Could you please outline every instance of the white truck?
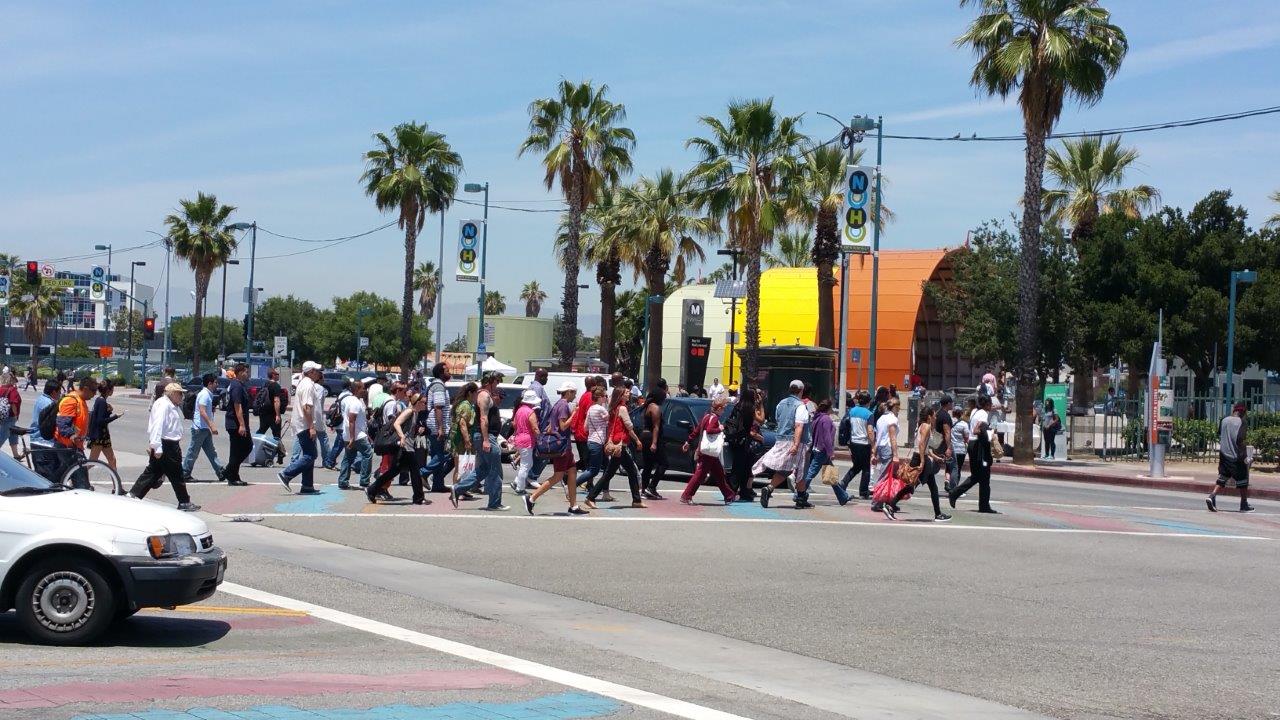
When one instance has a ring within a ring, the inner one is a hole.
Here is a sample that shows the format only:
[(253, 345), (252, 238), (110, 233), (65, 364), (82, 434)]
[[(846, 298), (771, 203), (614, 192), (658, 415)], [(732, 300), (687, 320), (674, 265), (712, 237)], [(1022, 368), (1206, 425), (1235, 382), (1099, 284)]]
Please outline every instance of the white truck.
[(207, 524), (197, 516), (151, 502), (87, 490), (71, 490), (42, 478), (8, 456), (0, 453), (0, 611), (15, 610), (20, 628), (37, 642), (61, 645), (89, 644), (113, 625), (144, 607), (170, 607), (198, 602), (213, 594), (223, 579), (227, 564), (225, 553), (215, 546)]

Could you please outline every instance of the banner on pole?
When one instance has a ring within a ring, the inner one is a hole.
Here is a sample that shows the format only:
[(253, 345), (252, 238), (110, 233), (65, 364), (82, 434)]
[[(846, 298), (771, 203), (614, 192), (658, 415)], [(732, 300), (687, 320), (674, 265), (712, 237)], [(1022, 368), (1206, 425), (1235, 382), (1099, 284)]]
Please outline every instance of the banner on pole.
[(840, 221), (840, 239), (842, 252), (852, 254), (869, 254), (872, 248), (870, 231), (871, 219), (871, 199), (872, 183), (875, 177), (876, 168), (868, 166), (850, 166), (846, 172)]
[(0, 307), (7, 307), (9, 303), (10, 285), (10, 278), (8, 274), (0, 275)]
[(481, 280), (479, 267), (480, 247), (480, 230), (483, 220), (464, 219), (459, 221), (459, 237), (458, 242), (456, 280), (462, 282), (477, 282)]
[(106, 298), (105, 286), (106, 278), (105, 269), (101, 266), (93, 266), (91, 270), (90, 293), (90, 300), (94, 302), (103, 302)]

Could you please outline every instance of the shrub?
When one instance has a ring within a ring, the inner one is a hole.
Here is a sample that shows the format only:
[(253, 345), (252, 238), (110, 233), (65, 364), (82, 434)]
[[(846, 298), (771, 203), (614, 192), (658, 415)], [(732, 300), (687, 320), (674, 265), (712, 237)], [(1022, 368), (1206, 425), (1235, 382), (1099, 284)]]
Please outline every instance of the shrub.
[(1258, 456), (1257, 461), (1280, 463), (1280, 426), (1269, 426), (1252, 431), (1247, 436), (1247, 443), (1257, 448)]
[(1192, 453), (1204, 453), (1216, 439), (1217, 433), (1215, 425), (1211, 420), (1198, 420), (1174, 419), (1173, 439), (1183, 447), (1184, 451)]

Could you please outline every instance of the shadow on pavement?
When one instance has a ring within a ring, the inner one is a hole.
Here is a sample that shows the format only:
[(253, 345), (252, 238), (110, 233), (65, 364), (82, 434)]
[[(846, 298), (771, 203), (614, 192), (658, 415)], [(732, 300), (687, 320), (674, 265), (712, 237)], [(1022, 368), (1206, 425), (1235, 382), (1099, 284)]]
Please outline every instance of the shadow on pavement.
[[(177, 648), (199, 646), (222, 639), (231, 631), (232, 625), (225, 621), (200, 618), (136, 615), (111, 628), (92, 646), (101, 647)], [(0, 643), (35, 645), (20, 629), (15, 615), (11, 612), (0, 614)]]

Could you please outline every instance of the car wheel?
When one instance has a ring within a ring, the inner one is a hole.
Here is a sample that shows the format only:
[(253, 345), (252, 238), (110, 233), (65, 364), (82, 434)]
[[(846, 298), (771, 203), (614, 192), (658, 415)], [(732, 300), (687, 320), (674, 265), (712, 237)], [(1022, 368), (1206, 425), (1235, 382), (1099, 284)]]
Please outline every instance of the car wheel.
[(114, 589), (92, 564), (78, 558), (67, 557), (41, 562), (26, 575), (19, 588), (15, 603), (19, 625), (27, 635), (38, 642), (57, 645), (77, 645), (91, 642), (109, 627), (116, 614), (116, 601)]

